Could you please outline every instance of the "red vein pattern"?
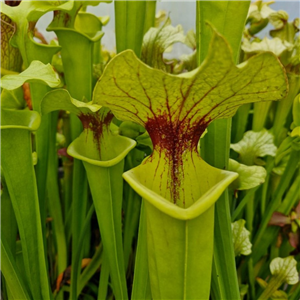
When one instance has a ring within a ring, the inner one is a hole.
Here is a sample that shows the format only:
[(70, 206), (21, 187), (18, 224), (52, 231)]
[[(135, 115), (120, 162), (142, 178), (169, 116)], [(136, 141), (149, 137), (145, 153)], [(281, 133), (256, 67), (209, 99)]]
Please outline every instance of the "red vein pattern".
[[(264, 53), (253, 57), (239, 68), (234, 65), (230, 48), (224, 38), (215, 31), (210, 47), (208, 56), (200, 67), (191, 72), (176, 76), (151, 68), (140, 61), (130, 49), (114, 57), (107, 66), (102, 77), (97, 84), (94, 93), (94, 103), (109, 107), (118, 119), (132, 121), (140, 124), (146, 128), (151, 138), (154, 148), (153, 154), (144, 164), (157, 159), (158, 163), (166, 165), (165, 171), (170, 180), (166, 183), (171, 191), (170, 201), (176, 203), (184, 192), (181, 191), (186, 173), (184, 166), (186, 160), (191, 164), (197, 154), (197, 145), (201, 135), (209, 124), (215, 119), (232, 117), (240, 105), (253, 102), (277, 100), (284, 98), (287, 91), (287, 80), (283, 68), (277, 58), (271, 53)], [(192, 153), (189, 159), (185, 159), (188, 153)], [(159, 158), (165, 157), (163, 161)]]

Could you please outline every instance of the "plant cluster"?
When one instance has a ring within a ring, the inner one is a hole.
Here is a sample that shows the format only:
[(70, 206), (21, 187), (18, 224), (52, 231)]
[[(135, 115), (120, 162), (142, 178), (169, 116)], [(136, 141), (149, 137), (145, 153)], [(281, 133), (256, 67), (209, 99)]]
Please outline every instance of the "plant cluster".
[[(203, 299), (261, 299), (299, 299), (300, 212), (299, 173), (300, 136), (299, 55), (299, 18), (291, 22), (287, 12), (271, 10), (270, 3), (243, 1), (196, 1), (196, 33), (192, 30), (185, 35), (181, 25), (173, 26), (170, 18), (163, 12), (156, 14), (156, 1), (115, 1), (116, 53), (108, 51), (101, 45), (102, 29), (109, 21), (109, 17), (98, 17), (86, 11), (87, 7), (110, 1), (1, 1), (1, 203), (1, 287), (3, 299)], [(53, 11), (53, 19), (47, 29), (55, 32), (57, 39), (47, 42), (36, 26), (38, 20), (48, 11)], [(191, 54), (168, 60), (164, 55), (178, 41), (193, 49)], [(274, 26), (269, 38), (260, 39), (257, 34), (270, 23)]]

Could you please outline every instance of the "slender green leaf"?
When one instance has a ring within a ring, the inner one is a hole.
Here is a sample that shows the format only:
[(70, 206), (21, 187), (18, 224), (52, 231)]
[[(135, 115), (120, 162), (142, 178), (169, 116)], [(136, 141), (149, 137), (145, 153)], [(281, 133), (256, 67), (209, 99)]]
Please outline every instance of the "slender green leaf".
[[(72, 99), (69, 93), (63, 90), (58, 90), (47, 94), (43, 101), (43, 111), (48, 112), (56, 109), (69, 108), (77, 115), (83, 124), (84, 130), (81, 134), (68, 148), (68, 154), (83, 161), (86, 169), (95, 207), (104, 247), (109, 263), (114, 293), (117, 299), (127, 299), (127, 292), (125, 278), (124, 262), (120, 219), (122, 203), (122, 179), (121, 175), (123, 171), (124, 158), (135, 145), (134, 141), (124, 137), (112, 135), (109, 127), (113, 117), (112, 113), (106, 108), (101, 108), (85, 103), (81, 103)], [(61, 101), (57, 102), (52, 105), (52, 100), (56, 95), (60, 95)], [(78, 256), (75, 260), (75, 268)], [(95, 109), (94, 113), (90, 108)], [(99, 178), (103, 179), (99, 182)]]
[(154, 21), (154, 10), (150, 9), (153, 19), (149, 21), (146, 16), (149, 11), (146, 14), (146, 9), (150, 6), (152, 7), (156, 5), (156, 1), (115, 1), (115, 24), (116, 36), (117, 52), (119, 53), (127, 49), (131, 49), (135, 52), (137, 56), (140, 56), (144, 32), (148, 30), (148, 26), (150, 27)]
[(86, 268), (84, 270), (80, 276), (79, 281), (78, 289), (77, 291), (77, 295), (79, 296), (81, 292), (88, 282), (100, 267), (103, 261), (103, 246), (100, 244), (96, 249), (96, 250), (90, 262)]
[[(43, 241), (42, 229), (37, 191), (36, 180), (33, 167), (30, 130), (37, 129), (40, 120), (39, 116), (36, 112), (28, 111), (29, 115), (24, 115), (24, 111), (16, 111), (12, 110), (8, 112), (14, 117), (11, 120), (5, 113), (5, 118), (1, 118), (2, 136), (1, 150), (2, 156), (6, 159), (2, 159), (1, 165), (13, 206), (23, 247), (22, 248), (24, 264), (27, 278), (30, 283), (30, 289), (31, 293), (35, 299), (52, 299), (49, 285)], [(16, 126), (11, 122), (19, 118), (18, 122), (22, 126)]]
[(147, 250), (147, 239), (146, 220), (144, 204), (142, 202), (141, 209), (139, 227), (139, 231), (137, 248), (136, 255), (134, 274), (134, 278), (131, 299), (136, 300), (143, 299), (148, 300), (152, 299), (151, 294), (150, 284), (149, 273)]
[(13, 299), (20, 299), (27, 300), (32, 299), (29, 294), (27, 288), (22, 280), (22, 277), (13, 257), (13, 255), (10, 250), (9, 246), (6, 242), (6, 238), (2, 236), (1, 241), (1, 271), (4, 276), (6, 284), (8, 285), (10, 292), (13, 297)]
[(101, 267), (100, 278), (98, 290), (98, 295), (97, 300), (106, 300), (109, 283), (109, 271), (110, 271), (108, 259), (105, 259), (105, 255), (103, 255), (104, 257)]

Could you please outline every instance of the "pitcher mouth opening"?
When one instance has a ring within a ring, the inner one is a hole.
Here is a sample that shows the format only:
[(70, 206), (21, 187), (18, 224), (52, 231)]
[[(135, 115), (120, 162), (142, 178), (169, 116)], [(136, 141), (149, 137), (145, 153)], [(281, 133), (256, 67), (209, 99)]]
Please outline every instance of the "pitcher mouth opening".
[(83, 132), (80, 136), (71, 143), (67, 150), (68, 154), (73, 157), (93, 165), (96, 165), (102, 167), (110, 167), (115, 165), (125, 158), (128, 153), (135, 147), (136, 143), (135, 141), (130, 139), (126, 137), (118, 136), (111, 136), (110, 138), (114, 140), (119, 145), (122, 150), (117, 153), (113, 153), (115, 155), (111, 155), (112, 153), (109, 153), (108, 159), (100, 160), (97, 149), (91, 149), (85, 142), (85, 136)]
[(124, 173), (123, 177), (128, 183), (142, 198), (150, 203), (155, 207), (166, 214), (174, 218), (182, 220), (188, 220), (193, 219), (203, 213), (215, 203), (224, 191), (238, 176), (238, 174), (233, 172), (222, 170), (212, 167), (202, 160), (201, 159), (201, 164), (215, 173), (215, 178), (207, 190), (197, 197), (193, 204), (185, 208), (179, 206), (171, 202), (147, 186), (143, 177), (147, 177), (147, 173), (143, 169), (143, 165), (141, 165)]

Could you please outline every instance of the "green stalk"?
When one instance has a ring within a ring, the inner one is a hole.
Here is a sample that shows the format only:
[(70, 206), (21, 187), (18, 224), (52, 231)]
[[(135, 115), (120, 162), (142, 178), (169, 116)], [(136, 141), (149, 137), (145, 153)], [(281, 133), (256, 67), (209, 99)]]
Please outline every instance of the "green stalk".
[(34, 299), (52, 299), (49, 286), (44, 247), (42, 229), (37, 191), (36, 180), (33, 166), (30, 130), (36, 130), (40, 122), (38, 114), (34, 112), (6, 110), (2, 115), (2, 136), (1, 151), (3, 159), (1, 163), (3, 172), (11, 199), (17, 222), (22, 243), (22, 247), (26, 276), (30, 284), (30, 290)]
[[(93, 79), (92, 75), (93, 69), (93, 55), (94, 43), (98, 42), (103, 34), (98, 31), (92, 39), (82, 32), (69, 28), (58, 27), (55, 21), (47, 29), (55, 31), (62, 49), (61, 54), (64, 67), (64, 74), (68, 91), (75, 98), (86, 102), (90, 100), (92, 95), (92, 89)], [(84, 168), (81, 161), (74, 160), (73, 168), (72, 191), (72, 246), (73, 252), (78, 247), (78, 243), (80, 232), (86, 216), (87, 198), (87, 180)], [(78, 137), (82, 130), (82, 125), (76, 116), (70, 115), (71, 125), (71, 136), (72, 140)], [(73, 297), (72, 291), (77, 291), (77, 287), (80, 271), (80, 267), (72, 255), (72, 265), (78, 265), (78, 268), (73, 267), (71, 272), (73, 289), (71, 287), (71, 297)], [(79, 257), (80, 262), (82, 257)]]
[(108, 287), (109, 282), (109, 278), (110, 270), (109, 263), (104, 254), (103, 256), (103, 261), (101, 267), (100, 278), (98, 292), (97, 300), (106, 300)]
[(12, 256), (15, 260), (16, 254), (16, 247), (17, 229), (17, 225), (15, 215), (9, 194), (4, 178), (1, 178), (1, 186), (2, 184), (1, 190), (2, 194), (1, 195), (1, 236), (6, 239), (7, 246), (8, 246), (12, 254)]
[[(16, 260), (16, 250), (17, 228), (17, 224), (10, 197), (8, 191), (4, 178), (1, 178), (1, 240), (5, 239), (7, 245), (7, 249), (11, 254), (11, 260)], [(4, 299), (5, 297), (5, 287), (6, 289), (6, 293), (8, 299), (13, 297), (13, 293), (11, 292), (11, 288), (7, 286), (3, 278), (2, 284), (3, 290)], [(2, 271), (4, 266), (3, 260), (6, 258), (2, 257)], [(14, 272), (8, 272), (12, 274)]]
[[(54, 110), (64, 109), (72, 112), (78, 116), (84, 125), (84, 130), (81, 134), (68, 148), (68, 154), (83, 161), (87, 174), (100, 229), (103, 245), (108, 257), (114, 293), (117, 299), (127, 299), (127, 294), (122, 240), (121, 215), (123, 192), (123, 183), (122, 176), (124, 164), (124, 158), (134, 147), (136, 143), (132, 140), (125, 137), (117, 136), (112, 134), (109, 127), (114, 115), (107, 109), (95, 104), (85, 104), (77, 100), (71, 98), (67, 91), (62, 89), (51, 92), (43, 99), (43, 112), (48, 113)], [(74, 256), (74, 267), (79, 259), (77, 254), (76, 260)]]
[[(42, 225), (43, 235), (45, 239), (45, 247), (46, 245), (46, 222), (47, 210), (46, 205), (47, 177), (48, 167), (50, 140), (50, 131), (51, 127), (50, 116), (46, 116), (41, 120), (41, 125), (37, 132), (35, 136), (35, 141), (36, 151), (38, 158), (38, 162), (35, 167), (37, 184), (38, 193), (38, 197), (40, 205), (40, 209)], [(33, 102), (35, 102), (33, 99), (39, 99), (38, 107), (40, 106), (40, 102), (42, 98), (49, 90), (45, 89), (42, 93), (37, 93), (34, 97), (32, 91), (40, 89), (37, 87), (33, 88), (31, 84), (31, 92)], [(34, 105), (33, 109), (39, 112), (41, 111), (36, 109), (36, 105)]]
[[(210, 1), (197, 1), (197, 19), (196, 28), (198, 59), (199, 64), (203, 61), (207, 54), (211, 32), (204, 23), (209, 21), (225, 36), (232, 48), (234, 61), (238, 63), (239, 52), (242, 34), (244, 27), (250, 1), (237, 1), (233, 2), (229, 1), (216, 2)], [(231, 228), (231, 218), (227, 190), (216, 203), (215, 216), (215, 239), (212, 285), (214, 299), (240, 299), (236, 270)], [(231, 119), (214, 121), (208, 128), (208, 132), (201, 142), (201, 152), (205, 160), (212, 165), (219, 168), (226, 169), (228, 165), (230, 140)]]
[(289, 300), (298, 300), (300, 295), (300, 283), (298, 283), (296, 288), (294, 289), (292, 294), (288, 296), (290, 297)]
[[(35, 167), (39, 202), (44, 239), (46, 239), (46, 221), (47, 211), (46, 204), (47, 178), (50, 142), (51, 122), (50, 114), (42, 117), (40, 126), (35, 135), (35, 148), (38, 158), (38, 162)], [(46, 64), (51, 63), (53, 55), (59, 51), (60, 47), (54, 46), (39, 45), (30, 40), (28, 43), (32, 45), (30, 50), (25, 53), (21, 52), (24, 62), (27, 62), (27, 67), (34, 60), (38, 60)], [(34, 110), (40, 113), (41, 101), (45, 94), (50, 91), (50, 87), (37, 83), (30, 83), (30, 92), (33, 110)]]
[[(245, 216), (247, 227), (251, 234), (250, 236), (250, 240), (252, 240), (253, 236), (252, 231), (253, 233), (253, 226), (255, 207), (254, 209), (255, 194), (252, 193), (252, 195), (248, 200), (246, 207)], [(248, 262), (247, 261), (248, 266), (248, 270), (249, 286), (249, 292), (248, 290), (251, 299), (255, 299), (255, 281), (253, 265), (253, 259), (250, 255)], [(246, 191), (247, 194), (251, 191)]]
[[(63, 207), (65, 226), (66, 235), (68, 236), (68, 233), (71, 232), (71, 228), (67, 225), (67, 217), (69, 214), (71, 210), (72, 206), (72, 179), (73, 159), (68, 157), (63, 157), (63, 166), (64, 174), (62, 187), (63, 193)], [(68, 145), (72, 142), (71, 135), (71, 123), (69, 114), (68, 115), (67, 114), (67, 113), (63, 115), (63, 131), (66, 141), (66, 145)]]
[(251, 104), (244, 104), (238, 109), (236, 114), (235, 115), (232, 119), (232, 123), (231, 138), (232, 142), (235, 143), (239, 142), (242, 138), (246, 130), (248, 119), (249, 111), (250, 113)]
[(300, 183), (300, 174), (298, 174), (294, 181), (290, 186), (289, 190), (286, 195), (279, 208), (278, 211), (286, 215), (290, 213), (292, 209), (297, 203), (297, 199), (299, 199), (300, 192), (298, 188)]
[[(105, 168), (89, 164), (90, 163), (84, 163), (86, 169), (90, 187), (94, 203), (103, 243), (104, 253), (106, 253), (110, 268), (110, 274), (112, 281), (113, 288), (116, 299), (128, 299), (123, 258), (122, 243), (121, 221), (122, 197), (122, 186), (123, 184), (121, 175), (123, 171), (123, 163), (119, 163), (116, 165), (109, 168)], [(100, 177), (102, 181), (98, 181)]]
[(64, 160), (63, 161), (63, 168), (64, 172), (63, 183), (63, 188), (64, 212), (65, 228), (66, 232), (72, 231), (70, 230), (72, 229), (68, 228), (66, 220), (72, 207), (72, 172), (73, 162), (71, 162), (68, 158)]
[(244, 208), (247, 204), (252, 198), (252, 197), (258, 189), (260, 187), (257, 187), (252, 189), (248, 192), (247, 192), (234, 211), (232, 215), (232, 222), (234, 222), (238, 217), (240, 215)]
[(101, 243), (97, 248), (93, 256), (91, 261), (81, 274), (79, 279), (79, 283), (77, 291), (77, 296), (79, 296), (83, 289), (102, 264), (104, 260), (103, 257), (103, 247)]
[(19, 299), (26, 300), (33, 299), (29, 295), (27, 288), (25, 284), (22, 279), (22, 276), (15, 262), (14, 255), (11, 253), (8, 241), (7, 241), (5, 236), (1, 236), (1, 272), (5, 278), (5, 282), (8, 288), (10, 300), (15, 300)]
[(254, 272), (253, 259), (251, 256), (248, 261), (248, 273), (249, 283), (250, 285), (248, 293), (249, 293), (250, 299), (255, 299), (255, 279)]
[[(81, 162), (77, 160), (74, 160), (73, 168), (72, 189), (72, 213), (71, 217), (72, 237), (72, 248), (74, 252), (79, 245), (79, 238), (84, 221), (86, 216), (87, 198), (88, 194), (87, 193), (87, 189), (88, 185), (87, 182), (86, 173), (83, 166)], [(80, 273), (80, 265), (78, 269), (72, 268), (73, 280), (73, 285), (77, 285), (77, 280)], [(74, 260), (74, 256), (72, 256), (72, 265), (76, 265), (76, 261)]]
[(132, 252), (132, 244), (133, 240), (136, 235), (137, 230), (139, 223), (140, 210), (141, 202), (141, 197), (137, 194), (129, 187), (128, 186), (126, 196), (124, 197), (124, 201), (127, 201), (125, 213), (124, 226), (124, 253), (125, 269), (126, 271), (128, 266), (130, 255)]
[[(41, 219), (40, 208), (34, 171), (31, 146), (32, 142), (31, 136), (29, 131), (37, 130), (40, 123), (39, 113), (26, 110), (15, 110), (2, 108), (1, 111), (1, 136), (3, 140), (8, 139), (6, 143), (1, 154), (5, 158), (1, 162), (8, 189), (12, 202), (18, 225), (21, 238), (24, 267), (28, 286), (30, 286), (31, 292), (34, 297), (43, 297), (45, 299), (51, 299), (51, 295), (48, 280), (48, 274), (46, 264), (46, 260), (45, 249), (43, 244), (44, 238), (42, 227), (44, 223)], [(40, 80), (52, 86), (58, 85), (59, 81), (50, 66), (46, 66), (40, 62), (36, 61), (31, 64), (26, 70), (18, 75), (1, 78), (1, 85), (10, 89), (15, 89), (21, 86), (25, 81)], [(7, 105), (6, 101), (9, 100), (9, 95), (13, 95), (13, 92), (5, 91), (4, 89), (2, 101), (3, 106)], [(42, 73), (37, 75), (38, 71)], [(16, 154), (12, 153), (16, 150)]]
[(146, 7), (145, 12), (146, 10), (144, 25), (144, 35), (152, 26), (153, 28), (155, 24), (156, 6), (156, 0), (149, 0), (151, 1), (146, 1)]
[[(79, 245), (76, 249), (74, 255), (74, 260), (75, 264), (71, 266), (76, 269), (81, 269), (81, 260), (83, 253), (83, 245), (86, 235), (89, 230), (90, 226), (90, 221), (95, 210), (94, 205), (92, 204), (89, 209), (87, 213), (87, 215), (84, 221), (83, 225), (78, 241)], [(76, 300), (78, 298), (80, 294), (78, 290), (77, 285), (72, 285), (71, 288), (70, 299), (71, 299), (75, 298), (74, 295), (76, 295)], [(74, 289), (77, 288), (77, 290)]]
[[(127, 270), (130, 255), (132, 251), (132, 244), (134, 237), (136, 234), (139, 222), (140, 210), (141, 202), (141, 198), (138, 194), (134, 192), (129, 185), (126, 185), (127, 189), (125, 189), (124, 194), (125, 194), (124, 199), (126, 203), (124, 214), (125, 214), (124, 221), (124, 254), (125, 270)], [(143, 160), (144, 156), (144, 152), (134, 149), (126, 156), (126, 162), (125, 164), (128, 169), (131, 169), (137, 166)]]
[[(51, 117), (47, 115), (42, 117), (40, 126), (35, 135), (35, 150), (37, 154), (38, 161), (35, 167), (36, 176), (41, 218), (42, 228), (44, 239), (45, 249), (46, 247), (46, 222), (47, 210), (46, 206), (47, 174), (49, 154), (51, 123)], [(27, 40), (24, 41), (25, 47), (19, 45), (24, 63), (27, 68), (33, 60), (38, 60), (45, 64), (51, 63), (53, 55), (59, 51), (61, 47), (36, 44), (31, 37), (27, 37), (26, 33)], [(33, 110), (40, 113), (41, 100), (46, 93), (50, 91), (49, 87), (39, 83), (30, 83), (30, 93)]]
[[(82, 160), (86, 170), (99, 225), (103, 246), (104, 252), (108, 260), (114, 295), (118, 299), (128, 299), (125, 274), (123, 249), (122, 240), (122, 232), (121, 217), (123, 193), (123, 183), (122, 176), (124, 165), (124, 158), (131, 149), (135, 146), (135, 142), (127, 138), (118, 136), (112, 136), (108, 127), (107, 118), (111, 119), (112, 115), (108, 110), (103, 108), (99, 115), (94, 116), (95, 119), (91, 119), (91, 115), (86, 114), (85, 117), (90, 118), (88, 123), (83, 122), (85, 125), (85, 131), (68, 147), (68, 153), (74, 157)], [(99, 124), (95, 127), (103, 126), (101, 132), (89, 130), (86, 125), (91, 124)]]
[[(64, 226), (62, 210), (60, 199), (60, 195), (59, 191), (57, 175), (58, 169), (58, 160), (56, 152), (56, 126), (51, 128), (51, 133), (50, 135), (51, 139), (49, 151), (48, 172), (47, 188), (48, 196), (48, 207), (50, 215), (53, 219), (52, 224), (53, 224), (54, 234), (56, 244), (57, 252), (57, 268), (58, 274), (62, 273), (67, 267), (68, 258), (67, 255), (67, 246)], [(57, 112), (54, 113), (50, 114), (49, 113), (48, 117), (52, 118), (53, 124), (57, 124)]]
[[(47, 115), (42, 117), (40, 126), (35, 135), (35, 150), (37, 154), (38, 161), (35, 167), (39, 203), (43, 236), (45, 248), (46, 250), (46, 218), (47, 214), (46, 201), (46, 193), (48, 161), (49, 156), (51, 121), (51, 117)], [(50, 63), (54, 54), (59, 51), (59, 47), (40, 45), (30, 39), (26, 42), (28, 47), (25, 47), (26, 51), (21, 51), (22, 57), (27, 68), (33, 60), (39, 60), (45, 64)], [(39, 83), (30, 83), (30, 93), (33, 110), (40, 113), (41, 98), (51, 89), (49, 87)]]
[(28, 287), (28, 291), (30, 292), (30, 287), (26, 277), (26, 273), (25, 269), (23, 256), (22, 249), (22, 245), (20, 239), (16, 244), (16, 264), (18, 268), (20, 271), (21, 276), (23, 276), (24, 281)]
[(148, 263), (147, 246), (147, 233), (145, 215), (145, 211), (144, 202), (142, 202), (141, 209), (139, 226), (138, 241), (137, 246), (135, 263), (134, 276), (133, 286), (131, 298), (133, 300), (137, 300), (141, 299), (150, 300), (152, 299), (150, 286), (149, 271)]
[(260, 296), (259, 296), (258, 300), (267, 300), (271, 298), (271, 297), (284, 282), (285, 281), (280, 278), (276, 278), (280, 276), (273, 276), (268, 283), (267, 287), (266, 288)]
[(143, 38), (144, 33), (152, 26), (154, 26), (156, 1), (115, 1), (115, 26), (116, 36), (117, 54), (127, 49), (131, 49), (135, 52), (138, 57), (140, 57)]
[(260, 131), (264, 128), (266, 122), (270, 107), (272, 103), (270, 102), (266, 102), (264, 103), (255, 103), (254, 106), (253, 120), (252, 127), (253, 131), (259, 132)]
[[(214, 246), (214, 256), (212, 274), (212, 294), (215, 299), (239, 299), (239, 293), (236, 270), (234, 251), (232, 240), (231, 220), (230, 211), (230, 207), (227, 190), (216, 203), (215, 217)], [(208, 129), (210, 133), (203, 142), (202, 150), (205, 154), (204, 158), (210, 163), (219, 167), (223, 164), (222, 168), (228, 167), (229, 151), (224, 152), (224, 149), (229, 149), (230, 137), (230, 122), (227, 120), (218, 120), (211, 124)]]
[[(11, 7), (1, 2), (1, 9), (3, 13), (11, 19), (14, 26), (12, 27), (13, 35), (9, 42), (15, 47), (18, 48), (22, 57), (25, 68), (27, 68), (33, 60), (38, 60), (46, 64), (51, 62), (53, 54), (59, 51), (60, 47), (48, 45), (39, 44), (34, 41), (33, 36), (34, 27), (41, 16), (49, 11), (63, 9), (70, 9), (71, 3), (55, 4), (39, 2), (40, 1), (23, 1), (17, 6)], [(36, 150), (38, 158), (38, 162), (35, 168), (36, 172), (36, 176), (42, 228), (44, 239), (44, 243), (46, 244), (45, 236), (46, 210), (46, 187), (48, 160), (50, 125), (49, 116), (44, 116), (41, 121), (41, 124), (36, 134), (35, 138)], [(49, 89), (45, 86), (38, 83), (30, 83), (30, 89), (31, 99), (33, 108), (35, 111), (40, 112), (40, 107), (41, 99)], [(16, 55), (16, 61), (18, 61), (18, 57)]]
[(271, 172), (274, 166), (274, 160), (272, 157), (268, 157), (266, 166), (267, 174), (265, 181), (262, 186), (262, 190), (260, 202), (261, 214), (262, 216), (263, 214), (264, 216), (267, 205), (268, 190), (271, 176)]

